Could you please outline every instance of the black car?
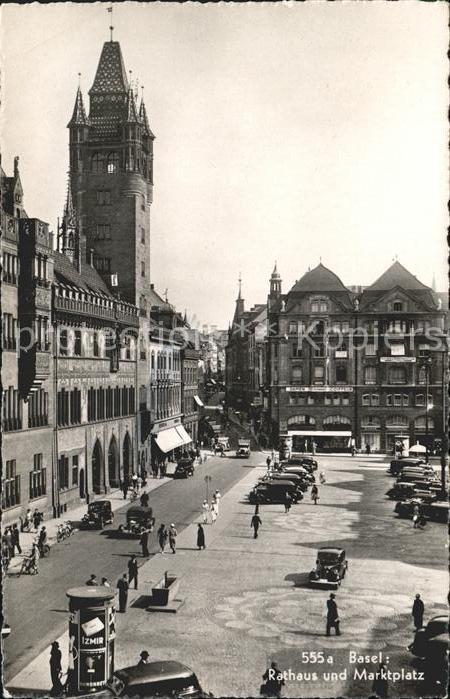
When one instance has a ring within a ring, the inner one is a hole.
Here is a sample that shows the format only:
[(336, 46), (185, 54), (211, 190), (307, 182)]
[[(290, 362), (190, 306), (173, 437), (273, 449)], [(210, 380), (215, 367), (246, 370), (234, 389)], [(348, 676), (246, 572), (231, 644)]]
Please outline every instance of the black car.
[(194, 463), (192, 459), (181, 459), (177, 464), (174, 473), (174, 478), (186, 478), (194, 475)]
[(113, 522), (114, 514), (112, 510), (111, 501), (107, 500), (98, 500), (89, 504), (87, 513), (83, 516), (80, 524), (80, 528), (87, 529), (102, 529), (105, 524)]
[(310, 572), (309, 577), (310, 586), (315, 587), (331, 587), (336, 589), (344, 578), (348, 568), (348, 564), (344, 550), (337, 547), (323, 547), (318, 550), (315, 569)]
[(204, 692), (195, 673), (188, 666), (176, 661), (166, 660), (128, 667), (115, 671), (113, 677), (108, 683), (108, 688), (90, 695), (95, 699), (111, 699), (115, 697), (132, 698), (136, 697), (149, 699), (160, 697), (175, 699), (198, 699), (202, 697), (210, 697), (214, 695)]
[(249, 494), (248, 498), (250, 503), (254, 504), (271, 503), (284, 503), (286, 498), (287, 491), (295, 504), (300, 498), (300, 494), (297, 489), (296, 485), (292, 482), (288, 481), (284, 481), (274, 482), (270, 482), (258, 484)]
[(436, 616), (430, 619), (426, 626), (416, 631), (412, 644), (408, 647), (411, 653), (417, 657), (424, 658), (429, 655), (429, 644), (432, 639), (438, 638), (443, 634), (445, 634), (448, 644), (449, 622), (448, 615), (442, 615), (440, 616)]
[(390, 474), (394, 476), (398, 476), (405, 467), (414, 467), (419, 466), (425, 462), (421, 459), (417, 458), (405, 458), (403, 459), (397, 459), (391, 461), (389, 470)]
[(302, 466), (306, 468), (311, 472), (318, 469), (318, 462), (311, 457), (305, 456), (292, 456), (286, 461), (286, 465), (297, 465)]
[(441, 501), (434, 499), (430, 501), (419, 498), (413, 498), (397, 503), (394, 510), (400, 518), (407, 518), (411, 519), (413, 517), (415, 505), (419, 505), (420, 513), (427, 520), (444, 523), (448, 523), (449, 509), (449, 505), (448, 501)]

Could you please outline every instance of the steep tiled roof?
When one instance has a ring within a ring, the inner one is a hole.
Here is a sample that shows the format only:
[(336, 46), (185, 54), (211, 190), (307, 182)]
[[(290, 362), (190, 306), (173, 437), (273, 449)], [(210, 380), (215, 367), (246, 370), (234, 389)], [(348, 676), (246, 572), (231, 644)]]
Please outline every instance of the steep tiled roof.
[(397, 286), (401, 287), (406, 290), (419, 290), (428, 289), (428, 287), (422, 283), (413, 275), (399, 262), (395, 261), (372, 285), (367, 288), (368, 291), (386, 291)]
[(119, 42), (109, 41), (104, 44), (101, 55), (96, 74), (90, 93), (103, 93), (126, 92), (128, 89), (128, 82), (123, 59)]
[(89, 126), (89, 121), (84, 106), (83, 99), (80, 87), (79, 86), (77, 93), (73, 112), (72, 117), (67, 127), (76, 126)]
[(141, 121), (144, 126), (144, 129), (150, 138), (154, 139), (154, 135), (151, 130), (149, 125), (145, 104), (143, 98), (141, 101), (139, 112), (139, 116)]
[(95, 269), (85, 262), (81, 262), (81, 267), (80, 272), (74, 267), (68, 257), (60, 252), (54, 250), (54, 272), (56, 281), (78, 287), (96, 293), (113, 297), (106, 284)]
[(348, 291), (337, 275), (320, 263), (319, 265), (312, 270), (306, 273), (292, 288), (289, 293), (296, 292), (325, 292)]

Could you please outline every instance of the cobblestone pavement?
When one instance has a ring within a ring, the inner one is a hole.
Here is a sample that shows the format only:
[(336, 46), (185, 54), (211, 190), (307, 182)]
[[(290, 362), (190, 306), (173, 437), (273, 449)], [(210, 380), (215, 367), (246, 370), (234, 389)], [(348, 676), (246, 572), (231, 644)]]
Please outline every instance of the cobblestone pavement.
[[(352, 665), (349, 653), (372, 654), (382, 653), (390, 669), (412, 672), (411, 656), (406, 649), (414, 634), (410, 611), (415, 592), (420, 592), (425, 603), (425, 622), (435, 614), (446, 613), (447, 567), (446, 526), (430, 523), (425, 530), (413, 530), (410, 520), (399, 520), (393, 512), (394, 504), (384, 496), (391, 483), (384, 464), (363, 458), (353, 459), (341, 457), (320, 457), (320, 469), (325, 472), (327, 483), (320, 487), (320, 503), (315, 507), (308, 496), (286, 515), (282, 506), (272, 505), (260, 507), (262, 523), (259, 537), (254, 541), (249, 523), (254, 509), (246, 500), (247, 491), (263, 471), (264, 455), (260, 456), (261, 466), (252, 469), (222, 498), (218, 522), (206, 527), (206, 551), (195, 549), (195, 523), (187, 527), (179, 537), (176, 556), (156, 556), (142, 568), (141, 580), (150, 586), (168, 569), (180, 576), (179, 596), (186, 601), (178, 614), (153, 614), (132, 605), (126, 615), (119, 615), (116, 668), (136, 662), (142, 649), (147, 648), (152, 658), (173, 658), (188, 663), (198, 674), (204, 686), (216, 696), (258, 696), (263, 671), (274, 658), (283, 669), (304, 674), (302, 679), (288, 680), (283, 695), (289, 697), (369, 697), (372, 681), (354, 678), (355, 667), (374, 671), (378, 665)], [(341, 620), (342, 637), (325, 637), (326, 600), (330, 591), (310, 589), (307, 585), (308, 572), (314, 567), (317, 548), (329, 544), (346, 548), (350, 569), (336, 596)], [(417, 697), (425, 694), (419, 681), (405, 679), (389, 686), (389, 697)], [(11, 682), (12, 687), (29, 687), (30, 677), (37, 678), (41, 664), (48, 664), (48, 651)], [(312, 652), (322, 651), (327, 662), (319, 665), (306, 662)]]

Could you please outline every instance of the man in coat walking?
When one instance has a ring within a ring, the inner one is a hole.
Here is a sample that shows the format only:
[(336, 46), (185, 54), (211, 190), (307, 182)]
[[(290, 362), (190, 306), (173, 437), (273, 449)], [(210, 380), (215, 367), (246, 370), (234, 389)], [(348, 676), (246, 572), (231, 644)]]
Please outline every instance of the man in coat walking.
[(22, 553), (20, 545), (20, 536), (19, 529), (17, 523), (16, 523), (12, 525), (11, 534), (12, 555), (14, 556), (15, 554), (15, 548), (17, 548), (19, 554), (21, 554)]
[(424, 604), (420, 597), (420, 594), (416, 594), (413, 604), (412, 610), (412, 614), (416, 631), (423, 627)]
[(327, 612), (326, 631), (326, 635), (330, 637), (330, 631), (333, 626), (335, 629), (336, 636), (340, 635), (340, 630), (339, 626), (340, 622), (338, 614), (338, 610), (337, 605), (335, 601), (335, 594), (331, 592), (330, 597), (327, 601)]
[(259, 516), (260, 515), (254, 514), (251, 521), (251, 526), (254, 530), (254, 539), (258, 538), (258, 532), (259, 528), (262, 524), (262, 522)]
[(129, 585), (126, 572), (122, 577), (118, 580), (117, 585), (119, 592), (119, 612), (124, 613), (126, 612), (126, 610), (128, 595)]
[(128, 573), (129, 587), (134, 580), (134, 589), (137, 590), (138, 588), (138, 564), (134, 554), (128, 562)]
[(148, 542), (149, 533), (147, 529), (144, 529), (141, 534), (140, 540), (140, 544), (142, 549), (142, 553), (143, 557), (149, 557)]

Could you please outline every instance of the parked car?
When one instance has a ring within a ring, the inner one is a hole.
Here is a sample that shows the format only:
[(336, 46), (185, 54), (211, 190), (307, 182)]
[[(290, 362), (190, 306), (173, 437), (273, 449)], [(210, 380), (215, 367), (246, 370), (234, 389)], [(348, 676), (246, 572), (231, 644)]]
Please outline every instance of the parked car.
[(393, 487), (388, 490), (386, 494), (390, 499), (401, 501), (413, 498), (419, 498), (425, 501), (431, 499), (435, 499), (441, 491), (440, 487), (433, 486), (428, 482), (400, 482), (395, 483)]
[(250, 440), (242, 439), (238, 439), (238, 447), (236, 453), (236, 457), (243, 458), (249, 458), (250, 454)]
[(272, 483), (290, 483), (295, 486), (297, 499), (299, 501), (303, 499), (303, 485), (301, 481), (295, 480), (295, 477), (290, 477), (283, 474), (273, 474), (273, 476), (265, 476), (258, 481), (257, 485), (261, 484)]
[(140, 536), (145, 529), (151, 532), (153, 529), (155, 521), (152, 508), (138, 505), (134, 505), (129, 507), (126, 513), (126, 525), (120, 525), (118, 529), (120, 533), (129, 534), (136, 536)]
[(195, 673), (187, 666), (177, 661), (167, 660), (151, 662), (143, 665), (137, 665), (116, 670), (106, 689), (90, 695), (95, 699), (111, 699), (111, 697), (127, 697), (152, 698), (161, 697), (175, 699), (180, 699), (184, 698), (195, 699), (202, 697), (210, 697), (214, 695), (204, 692)]
[(317, 470), (318, 466), (318, 462), (311, 457), (305, 456), (291, 455), (287, 460), (287, 465), (298, 465), (303, 466), (307, 468), (311, 471), (313, 470)]
[(248, 498), (250, 503), (254, 504), (259, 503), (284, 503), (287, 491), (289, 493), (294, 503), (298, 502), (300, 498), (296, 486), (293, 482), (285, 481), (281, 481), (279, 482), (273, 482), (257, 484), (249, 494)]
[(295, 483), (297, 488), (301, 493), (306, 492), (308, 488), (308, 484), (301, 475), (295, 473), (275, 472), (270, 472), (261, 478), (260, 481), (279, 480), (289, 480)]
[(107, 500), (98, 500), (89, 504), (87, 512), (81, 519), (80, 528), (83, 529), (102, 529), (105, 524), (112, 523), (114, 518), (114, 514), (112, 510), (111, 501)]
[(223, 453), (230, 451), (229, 438), (224, 436), (219, 436), (216, 440), (216, 449), (218, 450), (220, 449)]
[(426, 626), (420, 629), (415, 632), (414, 639), (408, 648), (412, 654), (420, 658), (425, 658), (429, 653), (429, 645), (431, 640), (445, 634), (448, 644), (449, 623), (449, 619), (447, 615), (439, 615), (430, 619)]
[(311, 473), (304, 467), (300, 466), (296, 466), (282, 465), (281, 472), (286, 473), (293, 473), (301, 476), (306, 483), (311, 483), (315, 482), (315, 476)]
[(391, 461), (389, 470), (391, 475), (398, 476), (404, 467), (411, 466), (417, 466), (424, 463), (423, 459), (417, 458), (405, 458), (401, 459), (396, 459)]
[(348, 563), (345, 554), (345, 550), (335, 547), (321, 547), (318, 551), (315, 569), (310, 572), (309, 577), (310, 586), (315, 587), (330, 587), (335, 589), (339, 586), (347, 571), (348, 567)]
[(428, 520), (445, 523), (448, 523), (449, 505), (448, 501), (440, 501), (436, 499), (429, 501), (418, 498), (412, 498), (407, 500), (398, 502), (393, 510), (402, 518), (412, 518), (415, 505), (419, 505), (421, 514)]
[(194, 475), (194, 463), (193, 459), (188, 458), (184, 458), (179, 460), (176, 466), (173, 476), (175, 478), (186, 478)]

